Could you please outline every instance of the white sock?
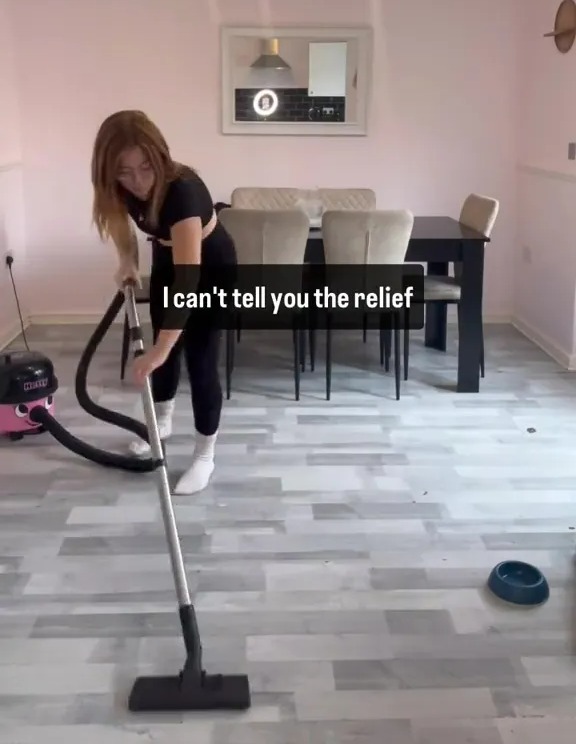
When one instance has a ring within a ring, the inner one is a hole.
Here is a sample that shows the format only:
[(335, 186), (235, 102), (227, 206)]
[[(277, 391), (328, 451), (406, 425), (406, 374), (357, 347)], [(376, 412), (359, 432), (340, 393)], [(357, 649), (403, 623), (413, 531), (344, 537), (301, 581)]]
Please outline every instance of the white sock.
[(174, 490), (174, 494), (185, 495), (189, 495), (201, 491), (208, 485), (211, 476), (214, 470), (214, 453), (217, 433), (209, 436), (203, 435), (197, 432), (194, 452), (191, 466), (183, 475), (178, 482)]
[[(155, 403), (155, 408), (160, 438), (163, 441), (172, 435), (172, 420), (175, 404), (175, 400), (173, 399), (168, 401)], [(129, 449), (132, 454), (140, 457), (151, 455), (151, 447), (146, 441), (139, 439), (134, 441), (129, 445)]]

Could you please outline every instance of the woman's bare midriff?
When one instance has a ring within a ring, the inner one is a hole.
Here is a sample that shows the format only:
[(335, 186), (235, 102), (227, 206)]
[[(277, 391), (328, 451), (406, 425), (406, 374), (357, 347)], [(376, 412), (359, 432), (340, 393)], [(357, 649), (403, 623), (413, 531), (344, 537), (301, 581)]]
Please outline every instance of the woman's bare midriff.
[[(217, 215), (215, 210), (208, 224), (203, 228), (202, 233), (202, 240), (206, 239), (213, 231), (215, 229), (217, 222)], [(160, 239), (159, 238), (157, 242), (164, 246), (168, 247), (172, 247), (172, 242)]]

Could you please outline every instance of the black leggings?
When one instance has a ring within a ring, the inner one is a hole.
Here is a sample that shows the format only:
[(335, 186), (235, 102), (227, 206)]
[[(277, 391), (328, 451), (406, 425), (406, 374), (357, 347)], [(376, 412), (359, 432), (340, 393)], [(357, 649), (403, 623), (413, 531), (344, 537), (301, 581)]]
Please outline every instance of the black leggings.
[[(195, 327), (192, 318), (183, 331), (164, 364), (152, 372), (151, 379), (153, 398), (155, 402), (163, 402), (175, 398), (179, 383), (181, 368), (181, 354), (184, 353), (190, 383), (192, 403), (196, 430), (201, 434), (208, 436), (214, 434), (219, 426), (223, 398), (218, 369), (221, 331), (217, 328)], [(154, 337), (154, 342), (162, 325), (162, 308), (150, 303), (150, 311)]]
[[(219, 362), (220, 340), (223, 333), (217, 323), (206, 323), (192, 313), (178, 340), (164, 364), (152, 373), (151, 382), (154, 402), (164, 402), (174, 398), (178, 389), (181, 367), (181, 354), (184, 353), (189, 379), (196, 432), (206, 436), (216, 433), (219, 427), (223, 398), (218, 366)], [(155, 342), (162, 327), (164, 318), (163, 297), (164, 285), (172, 283), (174, 272), (170, 248), (154, 242), (150, 289), (150, 315)], [(209, 253), (210, 262), (235, 263), (234, 243), (219, 224), (203, 246), (203, 252)]]

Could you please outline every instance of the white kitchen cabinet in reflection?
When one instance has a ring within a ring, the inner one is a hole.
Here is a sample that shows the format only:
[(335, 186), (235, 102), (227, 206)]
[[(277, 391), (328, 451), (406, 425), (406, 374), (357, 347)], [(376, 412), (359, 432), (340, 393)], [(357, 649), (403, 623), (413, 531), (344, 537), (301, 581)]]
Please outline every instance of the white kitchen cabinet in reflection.
[(347, 75), (347, 42), (310, 42), (309, 47), (309, 78), (308, 95), (315, 97), (346, 97)]

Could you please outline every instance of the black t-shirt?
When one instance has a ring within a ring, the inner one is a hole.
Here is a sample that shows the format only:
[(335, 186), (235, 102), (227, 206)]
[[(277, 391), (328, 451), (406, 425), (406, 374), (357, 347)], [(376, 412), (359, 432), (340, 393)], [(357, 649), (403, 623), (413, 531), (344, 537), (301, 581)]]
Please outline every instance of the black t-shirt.
[(141, 230), (150, 236), (167, 241), (171, 240), (171, 227), (179, 221), (192, 217), (199, 217), (204, 228), (210, 221), (214, 212), (213, 200), (207, 187), (201, 178), (196, 173), (187, 173), (171, 181), (168, 185), (164, 201), (160, 208), (157, 227), (153, 228), (146, 224), (146, 216), (149, 202), (141, 200), (126, 192), (125, 200), (129, 214)]

